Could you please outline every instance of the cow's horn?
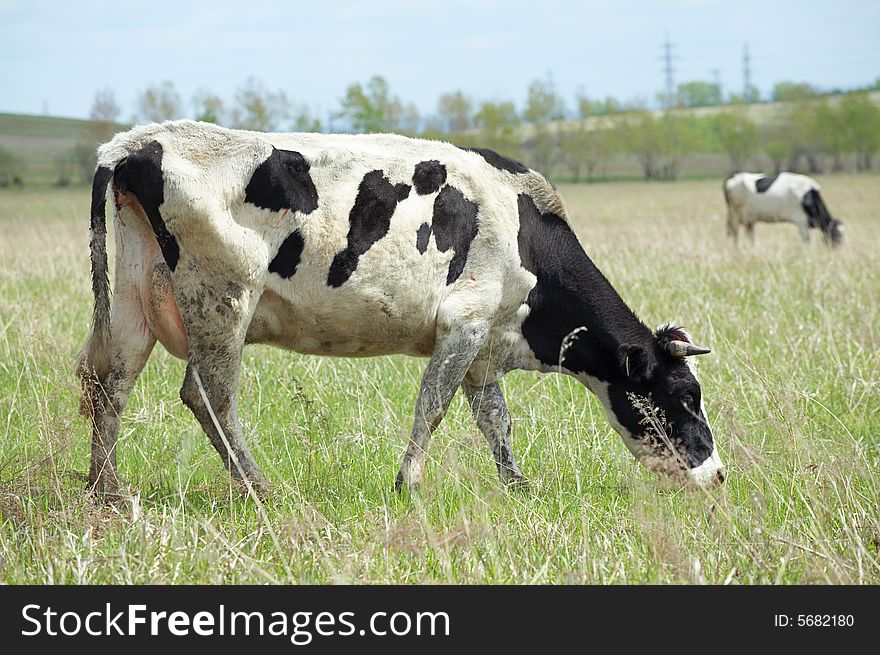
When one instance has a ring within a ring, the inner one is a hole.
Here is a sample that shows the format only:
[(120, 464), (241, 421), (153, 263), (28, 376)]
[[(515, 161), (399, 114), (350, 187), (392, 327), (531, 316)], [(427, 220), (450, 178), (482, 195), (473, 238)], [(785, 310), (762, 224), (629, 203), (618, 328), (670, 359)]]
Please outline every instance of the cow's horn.
[(708, 348), (697, 346), (684, 340), (670, 340), (667, 345), (667, 350), (672, 356), (682, 358), (686, 356), (707, 354), (712, 351)]

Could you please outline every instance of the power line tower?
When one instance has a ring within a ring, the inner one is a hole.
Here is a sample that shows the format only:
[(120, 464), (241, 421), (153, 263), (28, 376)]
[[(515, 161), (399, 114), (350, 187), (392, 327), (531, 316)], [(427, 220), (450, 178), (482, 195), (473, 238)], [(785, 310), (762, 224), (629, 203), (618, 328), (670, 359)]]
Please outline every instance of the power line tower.
[(673, 58), (672, 53), (673, 46), (669, 39), (668, 31), (662, 46), (663, 53), (661, 57), (663, 64), (666, 88), (666, 91), (663, 104), (666, 109), (671, 109), (674, 105), (674, 81), (673, 77), (674, 69), (672, 65)]
[(751, 97), (751, 63), (748, 43), (745, 44), (743, 54), (743, 101), (748, 102)]
[(720, 77), (720, 72), (718, 68), (713, 68), (712, 71), (713, 83), (717, 91), (718, 99), (718, 103), (723, 103), (723, 98), (721, 82)]

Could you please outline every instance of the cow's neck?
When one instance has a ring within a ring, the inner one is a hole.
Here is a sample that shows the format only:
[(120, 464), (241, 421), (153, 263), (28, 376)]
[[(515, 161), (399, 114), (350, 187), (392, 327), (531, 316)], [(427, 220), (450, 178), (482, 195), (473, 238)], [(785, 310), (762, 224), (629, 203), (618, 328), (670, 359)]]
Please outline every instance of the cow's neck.
[(539, 279), (528, 297), (530, 312), (521, 327), (523, 338), (536, 359), (526, 358), (521, 367), (545, 371), (558, 370), (582, 378), (586, 375), (606, 382), (620, 375), (619, 348), (622, 344), (649, 345), (653, 338), (651, 331), (640, 321), (586, 254), (568, 225), (560, 219), (548, 222), (545, 215), (545, 229), (525, 236), (520, 233), (520, 247), (524, 262)]

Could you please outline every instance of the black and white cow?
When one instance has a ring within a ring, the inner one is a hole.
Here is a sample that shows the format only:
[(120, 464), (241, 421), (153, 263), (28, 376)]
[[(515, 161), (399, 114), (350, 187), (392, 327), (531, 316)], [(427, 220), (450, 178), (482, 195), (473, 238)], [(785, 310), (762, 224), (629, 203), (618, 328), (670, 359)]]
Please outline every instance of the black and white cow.
[[(243, 439), (236, 399), (242, 350), (246, 343), (269, 343), (302, 353), (353, 357), (400, 353), (430, 357), (417, 399), (412, 433), (395, 485), (411, 489), (421, 480), (428, 443), (458, 387), (463, 389), (504, 481), (522, 480), (511, 446), (511, 421), (498, 380), (511, 369), (563, 372), (576, 377), (598, 396), (610, 420), (636, 458), (652, 468), (700, 485), (724, 480), (690, 355), (709, 352), (692, 344), (684, 330), (668, 325), (653, 333), (630, 310), (584, 252), (567, 221), (563, 202), (544, 177), (491, 151), (389, 135), (260, 134), (182, 121), (136, 127), (101, 147), (93, 187), (90, 240), (95, 307), (92, 331), (77, 365), (84, 384), (82, 409), (94, 422), (89, 488), (102, 494), (118, 494), (116, 447), (120, 414), (157, 338), (172, 354), (189, 362), (180, 396), (195, 415), (236, 482), (264, 493), (268, 484)], [(113, 306), (110, 310), (104, 203), (109, 186), (115, 200), (116, 264)]]
[(749, 237), (754, 243), (754, 223), (759, 222), (790, 222), (798, 226), (803, 243), (809, 243), (809, 228), (820, 228), (826, 245), (839, 246), (843, 240), (843, 224), (830, 215), (820, 194), (820, 188), (816, 181), (807, 176), (788, 172), (783, 172), (772, 176), (743, 172), (733, 175), (724, 182), (723, 188), (728, 211), (727, 229), (729, 234), (737, 243), (739, 227), (744, 226)]

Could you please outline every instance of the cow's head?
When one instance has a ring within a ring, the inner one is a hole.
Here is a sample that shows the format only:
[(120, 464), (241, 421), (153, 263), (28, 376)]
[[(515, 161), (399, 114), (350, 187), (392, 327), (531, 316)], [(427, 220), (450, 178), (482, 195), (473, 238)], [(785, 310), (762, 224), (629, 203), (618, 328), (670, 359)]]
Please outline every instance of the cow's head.
[(627, 446), (640, 462), (652, 470), (666, 474), (678, 480), (704, 486), (724, 482), (724, 468), (718, 456), (704, 407), (700, 385), (696, 377), (693, 356), (709, 353), (709, 349), (694, 345), (686, 332), (678, 327), (668, 325), (658, 329), (649, 344), (623, 344), (618, 349), (619, 371), (608, 381), (607, 398), (603, 399), (610, 422), (622, 436)]
[(836, 247), (842, 244), (844, 239), (844, 231), (843, 224), (840, 220), (831, 218), (823, 231), (823, 237), (827, 245), (834, 247)]

